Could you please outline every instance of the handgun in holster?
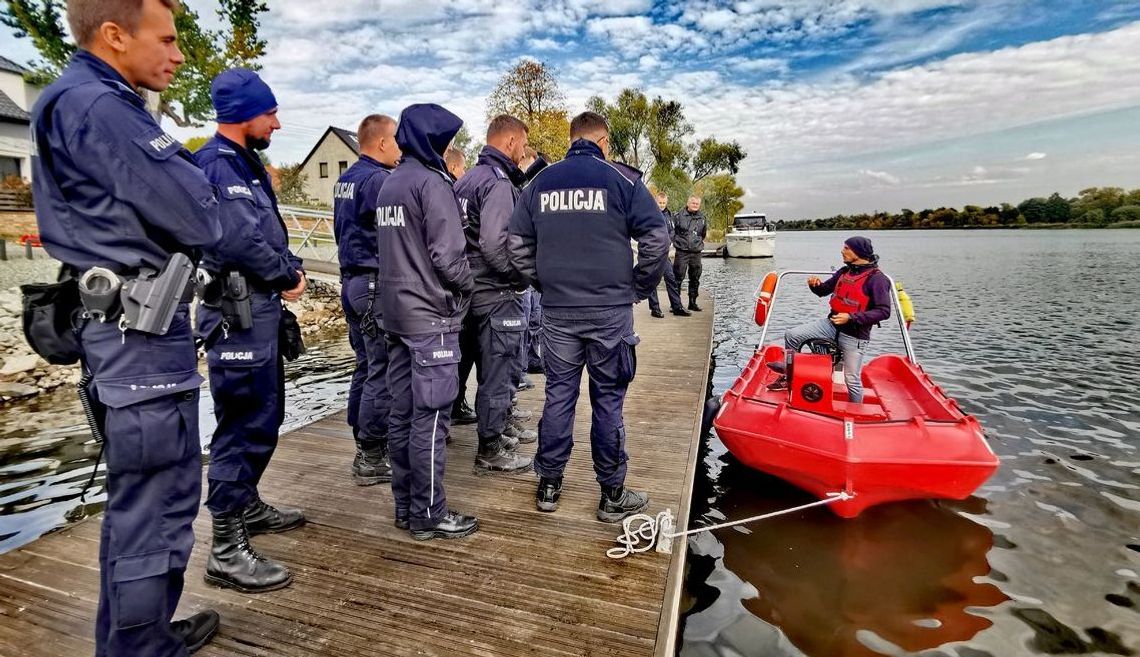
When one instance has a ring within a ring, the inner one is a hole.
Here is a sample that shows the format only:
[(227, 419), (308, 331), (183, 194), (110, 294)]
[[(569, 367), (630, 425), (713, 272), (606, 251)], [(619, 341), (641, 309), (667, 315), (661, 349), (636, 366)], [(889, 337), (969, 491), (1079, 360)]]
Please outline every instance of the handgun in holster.
[(247, 330), (253, 327), (252, 309), (250, 288), (245, 278), (239, 271), (229, 271), (222, 282), (222, 292), (220, 304), (223, 316), (230, 326), (239, 330)]

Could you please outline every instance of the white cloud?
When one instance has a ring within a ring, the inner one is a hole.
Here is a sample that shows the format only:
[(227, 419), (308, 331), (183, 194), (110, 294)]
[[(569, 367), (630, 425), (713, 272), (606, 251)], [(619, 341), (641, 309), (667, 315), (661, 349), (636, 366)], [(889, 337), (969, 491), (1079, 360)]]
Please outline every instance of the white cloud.
[(862, 169), (857, 173), (887, 185), (894, 186), (900, 185), (902, 181), (896, 176), (884, 171), (878, 171), (866, 169)]
[(1025, 156), (1024, 160), (1031, 160), (1029, 161), (1038, 160), (1042, 160), (1047, 158), (1047, 154), (1043, 152), (1032, 152)]

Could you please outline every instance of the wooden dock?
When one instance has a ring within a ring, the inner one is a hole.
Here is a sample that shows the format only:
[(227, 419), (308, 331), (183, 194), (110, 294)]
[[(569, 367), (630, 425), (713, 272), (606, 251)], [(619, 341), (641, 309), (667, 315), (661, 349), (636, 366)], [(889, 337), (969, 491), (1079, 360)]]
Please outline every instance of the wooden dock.
[[(588, 397), (584, 385), (574, 433), (577, 439), (558, 513), (544, 515), (534, 508), (535, 475), (479, 477), (472, 472), (476, 438), (473, 426), (454, 427), (446, 480), (451, 507), (479, 516), (482, 531), (464, 540), (417, 542), (394, 527), (389, 486), (355, 487), (348, 474), (354, 446), (342, 412), (285, 435), (261, 486), (266, 500), (304, 507), (310, 523), (287, 534), (254, 537), (256, 548), (292, 567), (296, 581), (285, 590), (253, 596), (208, 587), (202, 580), (210, 533), (209, 516), (203, 509), (195, 526), (198, 541), (189, 567), (179, 617), (210, 607), (223, 615), (223, 628), (199, 656), (401, 655), (611, 655), (625, 657), (673, 654), (685, 556), (683, 541), (668, 555), (652, 552), (617, 561), (605, 556), (620, 528), (594, 519), (599, 493), (590, 462)], [(626, 404), (630, 486), (650, 491), (652, 513), (671, 507), (686, 527), (708, 371), (713, 309), (709, 299), (705, 312), (686, 318), (650, 319), (645, 303), (636, 307), (639, 369)], [(0, 655), (7, 657), (77, 656), (93, 654), (93, 622), (98, 595), (99, 518), (92, 518), (0, 557)], [(537, 389), (519, 395), (521, 405), (539, 415), (542, 403), (542, 376), (536, 376)]]

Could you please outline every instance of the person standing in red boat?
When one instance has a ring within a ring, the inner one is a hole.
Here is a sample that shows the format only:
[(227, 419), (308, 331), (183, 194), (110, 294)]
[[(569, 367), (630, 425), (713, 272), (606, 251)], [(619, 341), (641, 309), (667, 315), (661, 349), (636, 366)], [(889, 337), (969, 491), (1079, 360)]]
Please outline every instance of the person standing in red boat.
[[(861, 404), (863, 397), (861, 371), (865, 352), (869, 344), (872, 326), (888, 319), (891, 315), (891, 281), (878, 267), (879, 256), (875, 253), (870, 239), (857, 236), (845, 240), (841, 253), (845, 265), (825, 281), (817, 277), (808, 279), (809, 289), (820, 298), (831, 294), (829, 315), (825, 318), (789, 329), (785, 333), (785, 348), (788, 361), (808, 339), (828, 339), (837, 341), (841, 351), (849, 401)], [(788, 384), (786, 374), (768, 386), (772, 390), (786, 389)], [(768, 366), (785, 373), (788, 364), (775, 363)]]

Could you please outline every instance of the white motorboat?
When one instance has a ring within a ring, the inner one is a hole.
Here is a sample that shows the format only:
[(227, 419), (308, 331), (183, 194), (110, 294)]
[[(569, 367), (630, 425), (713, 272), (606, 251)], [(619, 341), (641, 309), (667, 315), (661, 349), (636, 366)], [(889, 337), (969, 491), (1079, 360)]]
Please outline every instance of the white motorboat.
[(732, 230), (725, 235), (726, 245), (726, 256), (736, 258), (757, 258), (774, 257), (775, 247), (775, 236), (774, 227), (768, 222), (765, 213), (742, 213), (735, 216)]

